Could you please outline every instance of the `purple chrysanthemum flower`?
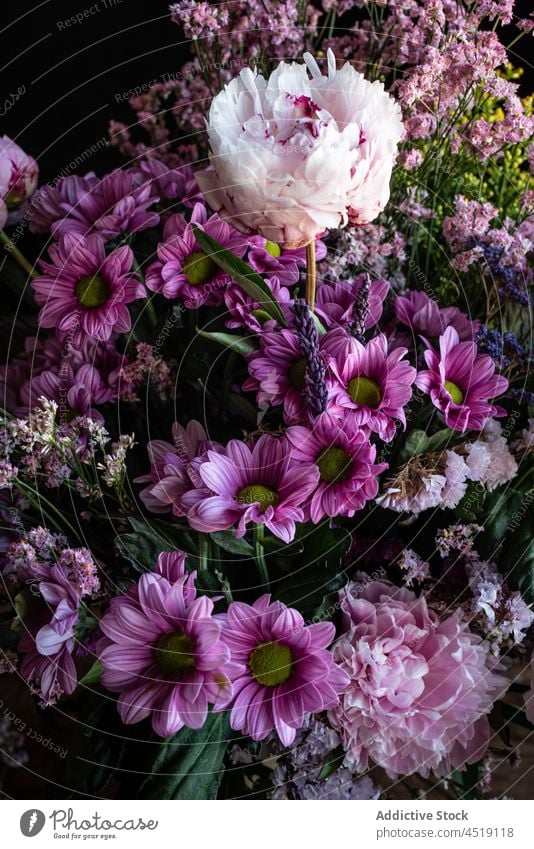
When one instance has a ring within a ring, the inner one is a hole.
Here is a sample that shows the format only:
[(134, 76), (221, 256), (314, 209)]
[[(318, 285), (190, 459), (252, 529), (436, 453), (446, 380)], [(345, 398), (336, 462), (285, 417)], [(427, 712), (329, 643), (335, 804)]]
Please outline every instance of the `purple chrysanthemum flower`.
[(325, 345), (326, 352), (332, 354), (329, 366), (330, 373), (331, 397), (329, 411), (349, 416), (353, 425), (377, 433), (384, 441), (391, 441), (395, 433), (395, 419), (406, 425), (404, 407), (410, 401), (416, 370), (402, 359), (407, 352), (405, 348), (396, 348), (388, 354), (387, 338), (382, 334), (375, 337), (364, 345), (340, 329), (331, 331)]
[(88, 191), (78, 192), (74, 203), (63, 202), (64, 217), (52, 223), (52, 232), (55, 237), (69, 233), (75, 233), (84, 236), (96, 232), (107, 241), (125, 233), (133, 233), (154, 227), (159, 223), (159, 215), (155, 212), (147, 210), (160, 199), (152, 194), (150, 184), (144, 182), (141, 174), (135, 170), (129, 171), (118, 169), (103, 177), (89, 187)]
[(163, 201), (176, 199), (185, 205), (190, 207), (202, 199), (200, 191), (195, 179), (193, 170), (190, 165), (183, 165), (179, 167), (172, 167), (155, 158), (150, 158), (141, 162), (139, 167), (144, 179), (151, 187), (151, 192)]
[(118, 709), (124, 724), (133, 724), (151, 715), (153, 730), (161, 736), (169, 736), (185, 726), (196, 729), (202, 727), (207, 717), (208, 703), (226, 704), (232, 693), (227, 668), (231, 652), (220, 638), (221, 626), (213, 616), (213, 601), (205, 596), (197, 597), (194, 582), (197, 573), (187, 574), (184, 567), (185, 556), (181, 551), (160, 554), (155, 573), (143, 574), (138, 582), (124, 595), (112, 599), (110, 608), (100, 621), (100, 628), (105, 636), (97, 643), (97, 653), (102, 666), (101, 682), (109, 689), (119, 693)]
[(233, 601), (224, 619), (222, 639), (229, 648), (232, 657), (234, 698), (230, 721), (232, 728), (249, 735), (256, 740), (263, 740), (274, 727), (282, 743), (287, 746), (294, 741), (297, 730), (302, 727), (306, 714), (321, 711), (338, 705), (340, 696), (349, 682), (348, 676), (333, 662), (332, 655), (327, 649), (335, 634), (334, 625), (327, 621), (306, 626), (300, 613), (278, 601), (270, 603), (270, 595), (263, 595), (251, 605)]
[[(262, 236), (257, 235), (249, 238), (249, 250), (247, 256), (247, 261), (250, 266), (263, 275), (273, 276), (277, 277), (283, 286), (291, 286), (299, 281), (299, 266), (306, 266), (306, 249), (287, 249), (274, 242), (269, 241)], [(323, 259), (326, 254), (326, 248), (320, 240), (316, 240), (316, 261)]]
[(71, 175), (60, 178), (56, 183), (45, 185), (39, 188), (32, 197), (30, 207), (29, 226), (30, 232), (40, 234), (49, 233), (54, 223), (65, 217), (69, 210), (77, 207), (79, 203), (86, 194), (93, 190), (100, 180), (92, 171), (83, 176)]
[(261, 436), (252, 450), (240, 440), (230, 440), (224, 453), (218, 454), (208, 450), (209, 462), (203, 463), (197, 468), (204, 484), (211, 491), (210, 495), (197, 501), (188, 514), (188, 522), (196, 529), (206, 533), (229, 528), (237, 522), (237, 538), (244, 536), (247, 524), (251, 522), (265, 525), (276, 536), (289, 543), (293, 538), (295, 533), (295, 522), (302, 522), (304, 518), (303, 505), (317, 484), (319, 471), (316, 467), (295, 462), (288, 441), (265, 434)]
[(194, 206), (189, 224), (180, 214), (173, 215), (167, 222), (164, 229), (164, 241), (157, 246), (158, 260), (147, 269), (146, 284), (152, 291), (160, 293), (170, 299), (182, 297), (187, 308), (193, 308), (203, 305), (213, 306), (222, 303), (224, 293), (231, 282), (231, 276), (217, 265), (213, 259), (202, 251), (196, 240), (192, 225), (195, 224), (236, 256), (242, 257), (247, 247), (246, 237), (239, 233), (215, 214), (208, 218), (204, 205), (199, 203)]
[[(230, 285), (224, 294), (225, 304), (231, 317), (226, 322), (226, 326), (232, 329), (245, 327), (255, 333), (274, 329), (277, 324), (276, 320), (264, 309), (264, 305), (256, 301), (237, 285)], [(273, 277), (264, 281), (279, 304), (287, 319), (291, 318), (289, 308), (291, 297), (288, 289), (280, 285), (278, 277)]]
[(479, 321), (470, 319), (457, 307), (440, 308), (436, 301), (430, 298), (424, 291), (405, 291), (396, 297), (394, 303), (395, 314), (398, 321), (410, 327), (413, 332), (432, 337), (440, 336), (449, 325), (456, 330), (461, 340), (472, 340), (480, 325)]
[(447, 426), (455, 430), (464, 432), (468, 429), (482, 430), (487, 419), (504, 415), (506, 411), (501, 407), (491, 404), (488, 399), (492, 399), (506, 391), (509, 382), (505, 377), (495, 374), (495, 364), (490, 356), (478, 354), (477, 345), (471, 341), (460, 341), (457, 331), (449, 326), (439, 339), (440, 353), (438, 354), (429, 344), (424, 356), (428, 369), (418, 373), (415, 383), (421, 390), (430, 395), (433, 404), (444, 413)]
[[(318, 286), (315, 311), (326, 328), (330, 329), (340, 326), (347, 329), (354, 321), (354, 310), (364, 279), (368, 275), (359, 275), (353, 282), (345, 281), (338, 281), (334, 283), (323, 282)], [(369, 329), (378, 322), (382, 314), (384, 301), (389, 291), (389, 284), (384, 279), (371, 280), (369, 295), (369, 307), (365, 320), (365, 329)]]
[(41, 327), (56, 327), (60, 333), (72, 332), (75, 345), (83, 344), (86, 334), (103, 342), (109, 339), (113, 331), (128, 332), (132, 326), (127, 304), (145, 295), (145, 289), (132, 271), (133, 253), (128, 246), (117, 247), (107, 257), (103, 239), (95, 234), (84, 237), (70, 232), (49, 248), (51, 262), (42, 262), (43, 274), (32, 281), (36, 301), (40, 305), (39, 322)]
[(294, 426), (287, 429), (286, 436), (293, 447), (293, 455), (296, 460), (317, 465), (320, 475), (319, 482), (305, 510), (315, 524), (326, 515), (331, 517), (339, 515), (351, 517), (364, 506), (365, 502), (375, 497), (378, 490), (377, 476), (388, 466), (384, 463), (375, 464), (376, 447), (369, 442), (368, 435), (362, 430), (353, 427), (348, 419), (339, 419), (326, 411), (314, 421), (313, 430), (302, 426)]

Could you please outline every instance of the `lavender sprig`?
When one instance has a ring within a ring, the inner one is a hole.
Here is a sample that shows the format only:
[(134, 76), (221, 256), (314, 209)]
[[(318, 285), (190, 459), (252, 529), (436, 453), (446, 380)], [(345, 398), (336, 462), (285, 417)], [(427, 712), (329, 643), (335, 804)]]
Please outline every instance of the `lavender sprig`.
[(365, 337), (366, 321), (369, 311), (370, 285), (370, 278), (369, 274), (364, 274), (362, 281), (353, 306), (353, 317), (352, 322), (349, 328), (350, 333), (360, 342), (363, 344)]
[(306, 362), (306, 397), (309, 410), (313, 416), (317, 416), (326, 410), (328, 394), (326, 384), (326, 369), (319, 351), (319, 339), (317, 329), (312, 318), (309, 306), (304, 299), (296, 299), (292, 307), (295, 318), (295, 326), (303, 356)]

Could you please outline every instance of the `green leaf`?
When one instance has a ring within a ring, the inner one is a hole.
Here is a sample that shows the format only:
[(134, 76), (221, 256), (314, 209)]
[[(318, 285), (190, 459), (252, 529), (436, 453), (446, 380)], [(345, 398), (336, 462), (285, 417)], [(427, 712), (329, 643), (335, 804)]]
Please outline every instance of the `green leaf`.
[(281, 325), (285, 327), (286, 323), (284, 315), (278, 302), (267, 285), (258, 273), (253, 270), (248, 264), (227, 250), (218, 242), (197, 226), (193, 224), (193, 229), (196, 241), (205, 253), (231, 276), (240, 287), (271, 316)]
[(164, 551), (181, 550), (189, 554), (197, 554), (197, 545), (194, 537), (188, 528), (168, 524), (160, 520), (153, 520), (149, 522), (130, 517), (129, 521), (135, 533), (123, 534), (117, 537), (116, 543), (122, 555), (131, 562), (138, 571), (154, 570), (158, 555)]
[(405, 463), (415, 456), (425, 453), (437, 451), (452, 446), (457, 435), (449, 428), (441, 430), (429, 437), (425, 431), (418, 429), (411, 431), (406, 440), (399, 457), (399, 463)]
[(161, 743), (157, 748), (157, 753), (152, 765), (151, 775), (143, 783), (140, 790), (143, 799), (187, 800), (210, 800), (215, 799), (224, 768), (223, 761), (230, 738), (228, 712), (209, 714), (203, 727), (195, 731), (185, 727), (173, 737)]
[(229, 530), (227, 531), (212, 532), (209, 536), (211, 540), (215, 542), (219, 547), (228, 552), (239, 555), (250, 557), (254, 556), (254, 547), (244, 538), (237, 539), (235, 535), (235, 530)]
[(86, 674), (78, 681), (79, 685), (89, 686), (100, 683), (100, 677), (102, 669), (99, 661), (97, 659), (93, 664)]
[(333, 774), (341, 765), (345, 756), (345, 751), (341, 745), (328, 754), (320, 771), (318, 776), (318, 780), (321, 781), (325, 780)]
[(201, 330), (197, 328), (198, 335), (204, 338), (217, 343), (223, 346), (231, 349), (244, 356), (256, 350), (256, 345), (248, 339), (232, 334), (221, 332), (209, 332)]

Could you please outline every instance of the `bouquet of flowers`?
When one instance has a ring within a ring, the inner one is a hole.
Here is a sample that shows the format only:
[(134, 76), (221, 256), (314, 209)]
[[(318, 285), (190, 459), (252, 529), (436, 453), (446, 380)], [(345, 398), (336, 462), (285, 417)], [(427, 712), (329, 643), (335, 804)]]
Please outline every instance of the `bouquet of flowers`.
[(112, 121), (109, 142), (124, 155), (124, 165), (107, 174), (70, 175), (38, 188), (38, 164), (7, 135), (0, 139), (0, 215), (5, 256), (0, 275), (12, 313), (3, 319), (10, 350), (0, 373), (3, 406), (0, 459), (2, 758), (10, 770), (32, 759), (20, 717), (27, 712), (57, 740), (68, 737), (68, 751), (42, 768), (71, 797), (346, 799), (497, 796), (494, 775), (508, 774), (534, 717), (529, 667), (534, 638), (534, 544), (532, 540), (534, 435), (530, 297), (533, 277), (532, 100), (518, 89), (521, 72), (503, 35), (513, 19), (517, 37), (530, 38), (534, 20), (513, 18), (513, 0), (423, 0), (236, 2), (227, 6), (180, 0), (170, 12), (191, 43), (191, 57), (178, 75), (131, 99), (132, 126)]

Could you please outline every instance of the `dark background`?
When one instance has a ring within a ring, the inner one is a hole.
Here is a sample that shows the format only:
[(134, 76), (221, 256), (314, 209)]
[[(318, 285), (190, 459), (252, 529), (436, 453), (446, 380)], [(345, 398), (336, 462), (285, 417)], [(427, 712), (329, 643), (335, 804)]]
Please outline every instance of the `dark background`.
[[(101, 140), (107, 137), (108, 122), (112, 117), (130, 124), (134, 115), (125, 102), (117, 102), (116, 95), (168, 73), (175, 73), (190, 55), (180, 28), (170, 21), (167, 0), (42, 0), (3, 0), (0, 21), (0, 107), (23, 85), (26, 91), (0, 120), (0, 134), (6, 133), (17, 141), (40, 162), (42, 183), (53, 178), (74, 159), (96, 143), (101, 148), (84, 161), (80, 170), (101, 172), (121, 163), (116, 151), (105, 149)], [(534, 87), (531, 68), (533, 37), (525, 36), (514, 49), (514, 61), (527, 67), (521, 88), (525, 94)], [(76, 14), (96, 6), (98, 10), (82, 22), (68, 27), (64, 22)], [(533, 0), (521, 0), (516, 6), (516, 14), (525, 14), (534, 7)], [(502, 41), (509, 43), (514, 36), (513, 27), (507, 27)]]

